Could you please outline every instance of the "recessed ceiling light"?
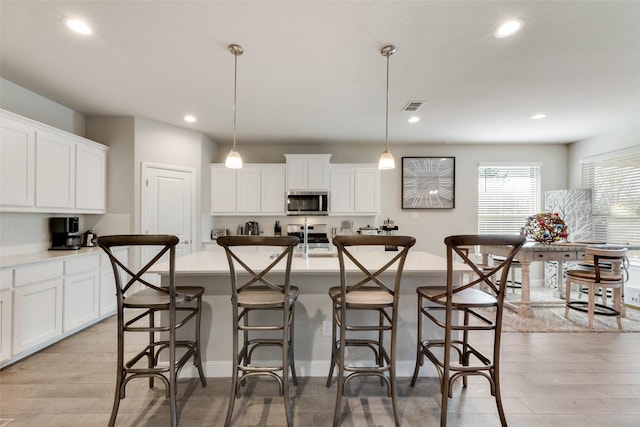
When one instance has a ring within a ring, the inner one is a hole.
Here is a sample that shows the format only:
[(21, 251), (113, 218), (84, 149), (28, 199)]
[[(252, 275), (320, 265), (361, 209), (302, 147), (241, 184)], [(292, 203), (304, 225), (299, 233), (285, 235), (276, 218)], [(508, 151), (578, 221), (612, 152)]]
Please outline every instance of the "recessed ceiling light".
[(510, 20), (504, 23), (496, 30), (494, 34), (496, 38), (503, 38), (511, 36), (515, 34), (521, 30), (524, 25), (524, 21), (517, 19), (513, 19), (515, 20)]
[(77, 33), (85, 35), (89, 35), (93, 32), (87, 23), (79, 19), (72, 18), (68, 18), (64, 20), (67, 27)]
[(408, 120), (409, 123), (416, 123), (420, 121), (420, 118), (416, 116), (411, 116)]
[(191, 123), (193, 123), (197, 121), (196, 117), (192, 115), (185, 115), (184, 117), (184, 121)]
[(530, 119), (535, 120), (537, 120), (542, 119), (546, 117), (546, 114), (544, 113), (538, 113), (531, 116)]

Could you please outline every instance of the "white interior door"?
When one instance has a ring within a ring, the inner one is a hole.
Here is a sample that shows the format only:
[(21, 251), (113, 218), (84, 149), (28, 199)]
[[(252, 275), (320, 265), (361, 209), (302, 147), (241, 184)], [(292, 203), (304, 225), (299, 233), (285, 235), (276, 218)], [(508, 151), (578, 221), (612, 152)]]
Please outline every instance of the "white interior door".
[(195, 232), (195, 170), (191, 169), (163, 165), (143, 164), (142, 169), (143, 198), (142, 229), (146, 234), (167, 234), (176, 235), (180, 240), (176, 250), (176, 256), (191, 254), (193, 248)]

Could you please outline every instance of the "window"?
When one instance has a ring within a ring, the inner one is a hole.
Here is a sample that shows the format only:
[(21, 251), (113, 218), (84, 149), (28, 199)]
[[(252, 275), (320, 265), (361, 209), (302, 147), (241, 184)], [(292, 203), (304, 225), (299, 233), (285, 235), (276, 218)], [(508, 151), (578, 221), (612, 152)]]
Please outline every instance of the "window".
[[(640, 149), (636, 148), (582, 160), (582, 177), (583, 187), (592, 189), (592, 215), (594, 240), (612, 243), (640, 244)], [(640, 251), (630, 251), (629, 258), (640, 259)]]
[(512, 164), (480, 164), (478, 170), (478, 234), (519, 234), (521, 229), (526, 223), (527, 217), (540, 211), (541, 189), (540, 164), (522, 163)]

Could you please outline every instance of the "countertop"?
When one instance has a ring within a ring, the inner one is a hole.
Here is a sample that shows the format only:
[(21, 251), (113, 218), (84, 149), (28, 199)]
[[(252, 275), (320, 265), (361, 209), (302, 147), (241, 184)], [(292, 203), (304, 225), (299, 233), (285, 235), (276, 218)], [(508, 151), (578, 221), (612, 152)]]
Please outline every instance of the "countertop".
[(21, 266), (45, 261), (60, 260), (74, 256), (95, 253), (103, 253), (102, 249), (96, 246), (97, 247), (85, 247), (75, 250), (47, 250), (22, 254), (18, 254), (14, 255), (10, 254), (0, 256), (0, 268), (8, 268)]
[[(176, 259), (176, 272), (181, 275), (206, 275), (229, 274), (229, 266), (224, 252), (204, 251), (190, 254)], [(408, 275), (412, 274), (441, 273), (446, 270), (446, 258), (420, 251), (410, 251), (405, 262), (403, 273)], [(339, 271), (339, 262), (336, 256), (312, 256), (306, 259), (296, 255), (292, 261), (292, 272), (300, 274), (335, 273)], [(397, 253), (396, 251), (367, 251), (363, 255), (368, 265), (376, 267), (382, 266)], [(272, 260), (270, 252), (245, 253), (243, 260), (251, 267), (256, 269), (267, 266)], [(168, 272), (169, 266), (167, 262), (160, 264), (150, 272), (163, 274)], [(456, 262), (456, 270), (463, 271), (469, 271), (468, 266)], [(347, 266), (347, 271), (360, 271), (350, 262)], [(280, 263), (279, 270), (284, 269), (284, 263)], [(389, 271), (395, 271), (391, 267)]]

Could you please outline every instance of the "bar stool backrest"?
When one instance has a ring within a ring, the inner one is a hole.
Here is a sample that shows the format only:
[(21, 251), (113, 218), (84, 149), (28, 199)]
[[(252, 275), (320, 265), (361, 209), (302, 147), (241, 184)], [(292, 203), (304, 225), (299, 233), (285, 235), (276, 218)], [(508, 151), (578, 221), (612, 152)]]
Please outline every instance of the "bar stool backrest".
[(585, 251), (584, 263), (590, 266), (594, 269), (594, 279), (596, 283), (600, 282), (603, 275), (608, 275), (610, 281), (612, 275), (620, 280), (628, 280), (628, 265), (627, 248), (618, 248), (614, 249), (591, 247), (587, 247)]
[[(294, 248), (299, 244), (299, 238), (292, 236), (222, 236), (217, 238), (217, 243), (224, 248), (230, 268), (232, 301), (237, 302), (238, 294), (253, 287), (262, 286), (287, 295), (290, 287), (290, 274)], [(250, 265), (246, 253), (236, 249), (250, 246), (273, 247), (282, 251), (269, 256), (257, 257), (253, 260), (268, 259), (267, 264), (258, 266)], [(268, 276), (269, 272), (278, 273), (283, 273), (278, 275), (282, 283), (273, 283)], [(249, 277), (241, 282), (238, 278), (238, 273), (248, 273)]]
[[(402, 272), (409, 249), (417, 242), (414, 237), (406, 236), (347, 235), (341, 235), (334, 238), (333, 243), (337, 248), (340, 267), (342, 294), (345, 295), (366, 287), (376, 287), (384, 290), (394, 297), (395, 302), (398, 298)], [(374, 266), (368, 265), (367, 260), (372, 258), (369, 252), (360, 252), (353, 249), (364, 246), (379, 246), (381, 251), (386, 246), (396, 246), (399, 250), (393, 256), (381, 265)], [(388, 270), (394, 271), (393, 284), (384, 284), (381, 275)], [(356, 280), (350, 283), (347, 276), (348, 273), (361, 273)], [(357, 270), (349, 269), (348, 260), (355, 266)]]
[[(108, 236), (100, 236), (97, 241), (98, 245), (102, 248), (109, 257), (114, 272), (118, 304), (119, 308), (126, 297), (127, 292), (136, 284), (143, 286), (144, 288), (151, 289), (161, 294), (168, 295), (171, 291), (175, 292), (175, 248), (179, 241), (178, 237), (173, 235), (110, 235)], [(125, 265), (113, 253), (112, 248), (119, 247), (135, 247), (137, 246), (154, 246), (158, 247), (155, 255), (142, 266), (139, 270), (135, 272)], [(170, 271), (168, 288), (161, 287), (147, 281), (144, 276), (146, 272), (163, 259), (165, 254), (169, 254)]]
[[(516, 254), (524, 244), (526, 240), (524, 236), (516, 235), (488, 234), (490, 235), (463, 235), (449, 236), (445, 238), (445, 244), (447, 248), (447, 288), (440, 296), (447, 296), (449, 301), (454, 294), (477, 285), (481, 285), (499, 301), (503, 300), (512, 262)], [(472, 259), (474, 255), (468, 253), (471, 246), (481, 246), (490, 252), (490, 247), (505, 246), (511, 248), (506, 256), (494, 259), (493, 265), (485, 266), (478, 264)], [(454, 261), (464, 262), (476, 273), (471, 275), (469, 280), (458, 286), (454, 272)], [(499, 280), (495, 280), (497, 274)], [(435, 299), (440, 297), (435, 295)]]

